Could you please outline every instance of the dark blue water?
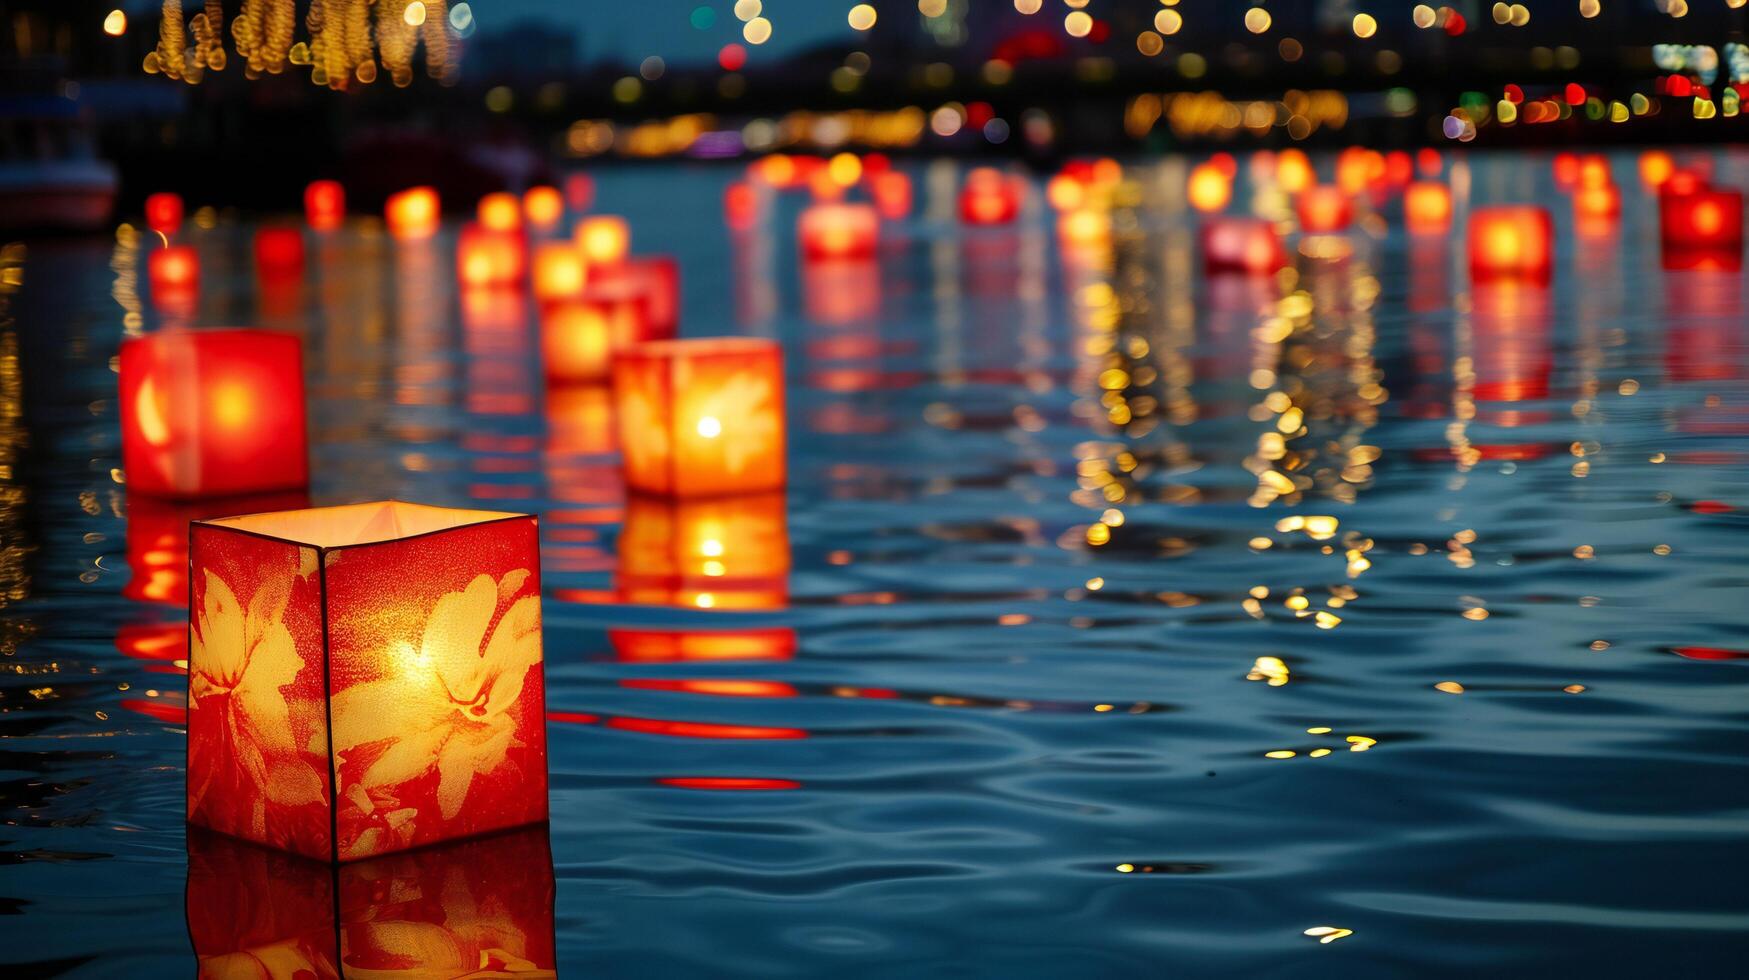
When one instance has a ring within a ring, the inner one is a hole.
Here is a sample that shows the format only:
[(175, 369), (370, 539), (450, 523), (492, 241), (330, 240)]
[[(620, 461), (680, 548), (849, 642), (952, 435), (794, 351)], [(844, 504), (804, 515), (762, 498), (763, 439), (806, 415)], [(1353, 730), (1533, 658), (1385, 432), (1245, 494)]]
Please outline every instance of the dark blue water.
[[(1749, 516), (1749, 358), (1741, 272), (1664, 272), (1658, 265), (1655, 203), (1618, 158), (1625, 214), (1609, 235), (1578, 235), (1542, 157), (1478, 157), (1466, 167), (1471, 200), (1549, 202), (1560, 232), (1553, 290), (1506, 300), (1472, 292), (1452, 240), (1355, 231), (1346, 261), (1303, 260), (1297, 281), (1213, 284), (1200, 273), (1173, 163), (1132, 167), (1137, 192), (1105, 256), (1066, 256), (1038, 208), (1016, 228), (972, 234), (926, 216), (890, 228), (876, 267), (803, 275), (792, 239), (795, 204), (782, 201), (766, 230), (734, 242), (720, 219), (725, 169), (675, 167), (601, 173), (599, 206), (631, 218), (636, 251), (677, 253), (685, 281), (684, 335), (773, 335), (788, 356), (792, 479), (785, 505), (741, 516), (787, 537), (787, 548), (734, 554), (761, 582), (681, 609), (618, 603), (616, 545), (630, 508), (588, 404), (546, 397), (529, 308), (463, 305), (451, 284), (453, 236), (407, 249), (361, 226), (310, 247), (311, 284), (287, 305), (264, 302), (251, 282), (246, 221), (223, 214), (190, 232), (206, 267), (198, 324), (257, 324), (301, 331), (310, 375), (315, 503), (392, 498), (532, 511), (542, 515), (552, 814), (550, 839), (493, 857), (424, 858), (472, 901), (495, 889), (539, 896), (551, 853), (554, 919), (518, 910), (519, 941), (555, 942), (560, 976), (1054, 976), (1733, 975), (1749, 951), (1749, 641), (1744, 632)], [(102, 239), (8, 250), (0, 347), (0, 810), (0, 973), (84, 977), (193, 976), (191, 934), (327, 891), (197, 850), (219, 885), (188, 888), (180, 676), (172, 606), (130, 598), (129, 499), (120, 479), (113, 360), (124, 333), (162, 323), (133, 293), (142, 252)], [(951, 164), (915, 172), (926, 213), (951, 214)], [(742, 643), (707, 657), (666, 632), (741, 630)], [(1745, 184), (1749, 158), (1719, 156), (1717, 179)], [(639, 632), (667, 645), (659, 662), (637, 659)], [(260, 976), (227, 959), (211, 975)]]

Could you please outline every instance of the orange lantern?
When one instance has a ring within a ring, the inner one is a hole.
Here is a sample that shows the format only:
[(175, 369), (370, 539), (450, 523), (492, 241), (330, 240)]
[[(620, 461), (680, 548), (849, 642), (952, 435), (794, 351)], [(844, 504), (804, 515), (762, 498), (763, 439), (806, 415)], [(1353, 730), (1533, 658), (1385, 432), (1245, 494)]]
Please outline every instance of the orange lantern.
[(1408, 186), (1404, 199), (1404, 214), (1406, 227), (1410, 233), (1415, 235), (1444, 234), (1449, 230), (1453, 209), (1450, 189), (1443, 183), (1435, 181), (1416, 181)]
[(119, 387), (124, 466), (130, 491), (159, 497), (204, 498), (304, 487), (308, 476), (301, 343), (295, 335), (238, 329), (202, 331), (169, 330), (122, 342)]
[(1082, 251), (1100, 251), (1109, 247), (1111, 239), (1111, 220), (1108, 212), (1093, 208), (1083, 208), (1060, 215), (1058, 222), (1058, 235), (1061, 245), (1070, 249)]
[(421, 186), (408, 189), (391, 195), (387, 200), (385, 208), (385, 220), (391, 235), (398, 240), (413, 240), (429, 238), (437, 233), (441, 219), (441, 207), (438, 193), (434, 188)]
[(629, 226), (623, 217), (609, 215), (597, 215), (583, 218), (576, 227), (575, 240), (586, 261), (592, 265), (609, 265), (622, 261), (629, 252), (630, 238)]
[(1046, 186), (1046, 198), (1053, 208), (1059, 212), (1075, 210), (1084, 206), (1089, 195), (1085, 183), (1069, 173), (1060, 173), (1051, 177)]
[(575, 172), (566, 176), (563, 182), (563, 193), (567, 205), (573, 212), (582, 212), (589, 209), (594, 200), (594, 181), (587, 173)]
[(1581, 183), (1573, 192), (1574, 213), (1580, 224), (1611, 225), (1620, 214), (1621, 200), (1618, 188), (1611, 182), (1605, 181), (1601, 183)]
[(558, 189), (550, 186), (540, 185), (531, 188), (524, 193), (522, 200), (522, 209), (523, 217), (530, 228), (537, 231), (549, 231), (556, 227), (564, 217), (565, 203), (563, 196)]
[(571, 241), (544, 242), (536, 246), (533, 255), (532, 286), (534, 296), (542, 302), (574, 297), (583, 291), (587, 282), (587, 265), (581, 253)]
[(196, 522), (192, 527), (187, 812), (190, 823), (317, 859), (349, 861), (543, 821), (548, 815), (537, 527), (533, 516), (380, 502)]
[(1261, 218), (1225, 216), (1207, 219), (1201, 230), (1200, 241), (1205, 273), (1240, 272), (1250, 274), (1272, 274), (1288, 265), (1286, 253), (1274, 226)]
[(1638, 163), (1639, 176), (1646, 187), (1655, 189), (1662, 187), (1675, 171), (1675, 164), (1670, 154), (1659, 150), (1647, 150), (1640, 155)]
[(1716, 189), (1702, 186), (1691, 193), (1662, 193), (1659, 198), (1661, 239), (1665, 266), (1672, 268), (1706, 268), (1735, 269), (1740, 266), (1743, 246), (1743, 200), (1741, 192)]
[(670, 338), (676, 335), (680, 316), (681, 293), (679, 268), (674, 256), (632, 256), (619, 265), (601, 270), (601, 281), (606, 282), (624, 282), (643, 292), (647, 301), (647, 313), (650, 323), (649, 339)]
[(311, 229), (320, 232), (336, 230), (343, 226), (346, 210), (346, 198), (344, 188), (339, 182), (331, 180), (316, 180), (306, 187), (304, 198), (306, 221)]
[(480, 227), (497, 232), (515, 232), (521, 230), (521, 203), (515, 195), (507, 192), (494, 192), (483, 196), (477, 204), (477, 220)]
[(1296, 148), (1288, 148), (1278, 153), (1276, 161), (1276, 180), (1282, 190), (1289, 194), (1296, 194), (1316, 183), (1316, 175), (1308, 156), (1302, 151)]
[(1353, 208), (1350, 196), (1340, 187), (1329, 185), (1314, 185), (1299, 193), (1296, 202), (1296, 209), (1302, 230), (1308, 233), (1318, 234), (1339, 232), (1346, 229), (1352, 221)]
[(900, 220), (909, 216), (913, 206), (913, 192), (911, 179), (905, 173), (894, 170), (883, 170), (871, 175), (868, 179), (869, 195), (880, 217), (889, 220)]
[(540, 312), (541, 343), (547, 379), (568, 384), (605, 381), (610, 375), (614, 353), (650, 340), (667, 339), (670, 335), (656, 334), (651, 327), (649, 292), (636, 283), (621, 281), (594, 283), (577, 296), (548, 303)]
[(969, 172), (959, 197), (959, 211), (962, 222), (971, 225), (1001, 225), (1013, 222), (1020, 212), (1022, 186), (1018, 180), (992, 167), (976, 167)]
[(1190, 172), (1187, 187), (1188, 200), (1192, 207), (1204, 213), (1218, 212), (1226, 208), (1232, 198), (1232, 179), (1226, 171), (1213, 161), (1196, 165)]
[(617, 592), (626, 603), (726, 610), (763, 610), (783, 608), (787, 601), (791, 558), (787, 535), (786, 502), (781, 492), (676, 501), (635, 495), (628, 500), (626, 516), (618, 543)]
[(542, 826), (407, 854), (368, 860), (333, 868), (196, 829), (188, 834), (187, 922), (200, 978), (278, 977), (308, 980), (361, 976), (455, 977), (470, 976), (555, 976), (554, 880), (548, 831)]
[(199, 291), (200, 265), (199, 257), (193, 247), (188, 245), (174, 245), (159, 248), (151, 252), (148, 259), (147, 270), (154, 305), (163, 311), (183, 315), (192, 314)]
[(179, 231), (184, 219), (184, 201), (178, 194), (167, 192), (160, 192), (149, 195), (146, 199), (144, 206), (146, 223), (149, 229), (167, 237), (174, 235)]
[(867, 258), (875, 255), (879, 234), (879, 215), (869, 204), (816, 203), (805, 209), (798, 220), (798, 234), (803, 256), (808, 259), (851, 258)]
[(1514, 279), (1544, 283), (1551, 279), (1553, 271), (1553, 235), (1551, 218), (1544, 208), (1521, 205), (1477, 207), (1471, 214), (1468, 232), (1469, 261), (1472, 279), (1478, 282), (1499, 279)]
[(254, 256), (258, 277), (265, 281), (280, 282), (302, 278), (305, 261), (305, 247), (301, 230), (295, 227), (263, 227), (256, 232), (254, 238)]
[(724, 495), (781, 489), (786, 482), (784, 391), (781, 347), (773, 341), (748, 338), (709, 338), (648, 343), (636, 346), (614, 357), (613, 385), (627, 487), (653, 494), (681, 497)]
[(525, 271), (525, 247), (520, 234), (487, 228), (481, 225), (471, 224), (463, 227), (457, 240), (457, 277), (462, 286), (472, 288), (510, 286), (520, 283)]

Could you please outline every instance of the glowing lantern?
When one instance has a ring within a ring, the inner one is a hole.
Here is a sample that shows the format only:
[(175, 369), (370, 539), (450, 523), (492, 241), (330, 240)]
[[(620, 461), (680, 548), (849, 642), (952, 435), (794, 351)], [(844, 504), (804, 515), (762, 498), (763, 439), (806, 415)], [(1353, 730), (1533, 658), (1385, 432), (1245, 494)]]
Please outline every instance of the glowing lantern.
[(665, 256), (633, 256), (616, 266), (601, 270), (601, 282), (624, 282), (643, 292), (646, 296), (650, 339), (670, 338), (676, 335), (679, 323), (681, 298), (679, 266), (674, 257)]
[(874, 256), (878, 241), (879, 217), (874, 208), (867, 204), (818, 203), (804, 209), (798, 221), (798, 234), (803, 255), (806, 259), (865, 258)]
[(145, 218), (148, 229), (166, 236), (175, 235), (180, 229), (184, 219), (184, 202), (178, 194), (167, 192), (150, 194), (145, 201)]
[(1078, 209), (1085, 205), (1088, 195), (1086, 186), (1082, 181), (1067, 173), (1060, 173), (1051, 177), (1046, 186), (1046, 198), (1053, 208), (1060, 212)]
[(614, 353), (648, 340), (665, 339), (672, 334), (656, 334), (651, 327), (648, 292), (635, 282), (608, 282), (594, 284), (575, 297), (555, 301), (544, 306), (540, 315), (541, 342), (546, 375), (552, 381), (569, 384), (604, 381), (609, 377)]
[(1418, 181), (1409, 185), (1405, 193), (1404, 202), (1405, 223), (1409, 232), (1416, 235), (1443, 234), (1449, 230), (1453, 211), (1451, 192), (1445, 184), (1434, 181)]
[(1608, 228), (1621, 213), (1621, 200), (1619, 190), (1613, 183), (1605, 181), (1599, 184), (1581, 183), (1573, 193), (1574, 214), (1579, 223), (1594, 228)]
[(188, 835), (187, 922), (200, 978), (281, 977), (291, 980), (371, 976), (446, 977), (479, 976), (556, 977), (553, 871), (548, 830), (532, 828), (334, 868), (196, 829)]
[(189, 823), (319, 859), (349, 861), (543, 821), (548, 815), (537, 527), (533, 516), (378, 502), (195, 522), (191, 529), (191, 577), (187, 811)]
[(150, 252), (147, 269), (153, 302), (161, 310), (181, 315), (188, 315), (192, 313), (198, 295), (200, 272), (199, 256), (191, 245), (175, 245), (160, 248)]
[(1289, 194), (1297, 194), (1316, 183), (1316, 175), (1308, 156), (1302, 151), (1294, 147), (1279, 152), (1276, 162), (1276, 180), (1282, 190)]
[(869, 177), (868, 186), (870, 198), (882, 218), (889, 220), (899, 220), (908, 217), (913, 207), (913, 193), (911, 180), (905, 173), (894, 170), (882, 170)]
[(530, 228), (537, 231), (549, 231), (557, 226), (564, 217), (565, 203), (563, 196), (557, 188), (542, 185), (533, 187), (525, 192), (522, 199), (522, 209), (523, 217)]
[(959, 211), (962, 222), (971, 225), (998, 225), (1012, 223), (1020, 212), (1021, 186), (1019, 181), (994, 168), (978, 167), (969, 172), (959, 197)]
[(781, 489), (786, 481), (784, 396), (781, 347), (773, 341), (747, 338), (710, 338), (649, 343), (628, 349), (614, 358), (613, 383), (626, 481), (629, 488), (655, 494), (682, 497), (724, 495)]
[(490, 229), (474, 223), (462, 228), (457, 241), (457, 278), (464, 287), (473, 288), (510, 286), (521, 282), (525, 269), (525, 246), (520, 234)]
[(609, 215), (597, 215), (584, 218), (576, 227), (575, 240), (586, 261), (592, 265), (610, 265), (622, 261), (629, 252), (630, 240), (629, 226), (623, 217)]
[(1476, 208), (1471, 214), (1468, 233), (1469, 262), (1472, 279), (1478, 282), (1499, 279), (1513, 279), (1547, 283), (1553, 274), (1553, 239), (1552, 222), (1547, 210), (1532, 206), (1506, 205)]
[(308, 481), (301, 346), (296, 335), (241, 329), (204, 331), (171, 330), (127, 340), (121, 345), (119, 390), (124, 467), (130, 492), (169, 498), (206, 498), (304, 487)]
[(1672, 268), (1702, 268), (1735, 269), (1740, 266), (1743, 246), (1743, 200), (1741, 192), (1703, 187), (1686, 194), (1665, 192), (1659, 197), (1661, 238), (1665, 266)]
[(1287, 256), (1274, 226), (1261, 218), (1228, 216), (1208, 219), (1201, 229), (1200, 242), (1205, 272), (1240, 272), (1248, 274), (1272, 274), (1287, 265)]
[(1642, 153), (1638, 162), (1639, 174), (1643, 184), (1649, 188), (1661, 188), (1675, 171), (1674, 161), (1668, 153), (1657, 150), (1649, 150)]
[(1082, 251), (1098, 251), (1109, 247), (1111, 238), (1111, 220), (1108, 212), (1091, 208), (1084, 208), (1062, 214), (1058, 221), (1058, 235), (1061, 243), (1064, 247)]
[(311, 183), (306, 187), (304, 198), (306, 221), (311, 229), (320, 232), (336, 230), (343, 225), (346, 212), (346, 198), (344, 188), (339, 182), (331, 180), (319, 180)]
[(787, 536), (786, 503), (783, 493), (755, 494), (681, 501), (631, 496), (618, 543), (617, 592), (624, 603), (738, 610), (778, 609), (786, 604), (791, 557)]
[(1580, 179), (1581, 161), (1577, 154), (1569, 151), (1563, 151), (1556, 154), (1552, 163), (1553, 176), (1557, 188), (1563, 192), (1569, 192), (1578, 185)]
[(1232, 198), (1232, 179), (1223, 169), (1211, 162), (1206, 162), (1193, 167), (1188, 178), (1187, 193), (1189, 202), (1194, 209), (1205, 213), (1218, 212), (1226, 208)]
[(302, 278), (305, 261), (305, 248), (301, 230), (294, 227), (263, 227), (256, 232), (254, 238), (254, 254), (257, 274), (263, 281), (280, 281)]
[(1302, 229), (1306, 232), (1316, 234), (1340, 232), (1348, 227), (1352, 219), (1352, 204), (1349, 194), (1339, 187), (1328, 185), (1314, 185), (1301, 192), (1296, 199), (1296, 209)]
[(1350, 147), (1343, 150), (1338, 156), (1336, 164), (1336, 186), (1351, 197), (1357, 196), (1384, 179), (1386, 167), (1384, 156), (1376, 151), (1358, 147)]
[(594, 200), (594, 181), (587, 173), (576, 172), (567, 175), (563, 182), (563, 194), (568, 208), (574, 212), (582, 212), (589, 209)]
[(512, 232), (519, 231), (521, 227), (521, 204), (516, 196), (507, 192), (495, 192), (487, 194), (480, 199), (477, 206), (477, 221), (479, 226), (490, 231), (503, 232)]
[(536, 246), (533, 257), (532, 285), (534, 296), (541, 301), (557, 300), (576, 296), (584, 290), (587, 280), (587, 267), (583, 257), (572, 242), (563, 241), (542, 243)]
[(415, 240), (429, 238), (437, 233), (441, 219), (441, 206), (437, 191), (430, 187), (415, 187), (390, 195), (385, 206), (385, 220), (391, 235), (398, 240)]

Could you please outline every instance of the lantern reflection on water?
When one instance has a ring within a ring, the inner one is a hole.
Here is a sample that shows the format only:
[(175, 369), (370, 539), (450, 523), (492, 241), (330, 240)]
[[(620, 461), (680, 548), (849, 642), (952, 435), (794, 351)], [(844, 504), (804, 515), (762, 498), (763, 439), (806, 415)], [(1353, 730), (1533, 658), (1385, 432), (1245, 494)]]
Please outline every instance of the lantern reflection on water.
[(339, 182), (331, 180), (316, 180), (306, 187), (304, 198), (306, 221), (311, 229), (320, 232), (336, 230), (343, 226), (346, 209), (346, 200), (344, 188)]
[(1020, 179), (990, 167), (976, 167), (969, 172), (961, 189), (958, 203), (961, 222), (970, 225), (998, 225), (1012, 223), (1019, 214), (1024, 185)]
[[(307, 507), (308, 494), (301, 490), (208, 500), (195, 503), (159, 499), (141, 494), (130, 494), (126, 502), (125, 546), (130, 578), (121, 593), (130, 600), (185, 607), (188, 599), (189, 526), (193, 521), (238, 514)], [(185, 624), (176, 624), (177, 631), (185, 631)]]
[(1442, 235), (1449, 231), (1453, 210), (1451, 191), (1444, 183), (1433, 181), (1418, 181), (1409, 185), (1405, 192), (1403, 208), (1406, 228), (1413, 235)]
[(252, 330), (168, 331), (123, 341), (119, 356), (119, 387), (124, 467), (131, 492), (169, 498), (213, 497), (302, 487), (308, 482), (301, 344), (294, 335)]
[(593, 271), (593, 267), (611, 265), (626, 259), (630, 245), (630, 229), (624, 218), (611, 215), (595, 215), (583, 218), (576, 227), (575, 242)]
[(376, 858), (334, 868), (197, 829), (188, 834), (187, 927), (201, 979), (266, 978), (333, 980), (344, 977), (555, 977), (554, 874), (547, 828), (533, 827), (436, 847), (413, 854)]
[(319, 859), (348, 861), (547, 819), (545, 731), (537, 532), (533, 516), (380, 502), (197, 522), (192, 526), (187, 811), (190, 823)]
[(784, 396), (781, 346), (772, 341), (748, 338), (705, 338), (642, 344), (620, 353), (613, 362), (613, 382), (627, 486), (652, 494), (692, 497), (735, 494), (780, 489), (786, 481)]
[(1296, 197), (1296, 210), (1302, 230), (1308, 233), (1316, 234), (1340, 232), (1346, 229), (1352, 221), (1353, 208), (1350, 196), (1340, 187), (1329, 185), (1315, 185), (1305, 189)]
[(1287, 265), (1287, 258), (1280, 237), (1272, 224), (1260, 218), (1227, 216), (1207, 219), (1200, 232), (1200, 247), (1205, 272), (1240, 272), (1250, 274), (1272, 274)]
[(1535, 283), (1548, 283), (1553, 273), (1553, 229), (1549, 213), (1540, 207), (1519, 205), (1498, 205), (1476, 208), (1470, 215), (1468, 234), (1469, 263), (1472, 279), (1478, 282), (1501, 279), (1520, 280)]
[(180, 229), (184, 219), (184, 202), (178, 194), (167, 192), (160, 192), (149, 195), (145, 200), (144, 207), (146, 225), (151, 230), (167, 237), (175, 235)]
[(879, 215), (869, 204), (818, 203), (805, 208), (798, 220), (798, 235), (803, 256), (809, 260), (867, 258), (875, 256), (879, 235)]
[(564, 217), (565, 201), (558, 188), (542, 185), (530, 188), (522, 196), (522, 215), (528, 227), (534, 232), (547, 232), (557, 227)]
[(398, 240), (416, 240), (429, 238), (436, 234), (441, 221), (441, 207), (437, 189), (422, 186), (407, 189), (389, 196), (385, 206), (385, 221), (391, 235)]
[(610, 376), (614, 353), (647, 341), (667, 338), (655, 332), (649, 313), (649, 293), (635, 283), (609, 281), (591, 285), (578, 296), (546, 303), (540, 311), (541, 344), (546, 375), (550, 380), (563, 383), (601, 382)]
[(653, 339), (670, 338), (676, 335), (679, 323), (681, 295), (679, 265), (672, 256), (632, 256), (617, 264), (598, 270), (600, 282), (622, 284), (645, 295), (650, 327), (649, 337)]
[(302, 278), (305, 261), (305, 250), (302, 232), (296, 227), (264, 227), (257, 230), (254, 237), (254, 255), (257, 274), (260, 279), (267, 282), (279, 282)]
[(913, 192), (911, 179), (907, 174), (894, 170), (884, 170), (868, 177), (867, 182), (870, 199), (881, 217), (888, 220), (900, 220), (909, 216), (913, 206)]
[(637, 604), (732, 610), (778, 609), (785, 606), (791, 560), (787, 536), (786, 503), (783, 493), (766, 493), (688, 501), (634, 496), (629, 499), (618, 546), (616, 586), (622, 601)]

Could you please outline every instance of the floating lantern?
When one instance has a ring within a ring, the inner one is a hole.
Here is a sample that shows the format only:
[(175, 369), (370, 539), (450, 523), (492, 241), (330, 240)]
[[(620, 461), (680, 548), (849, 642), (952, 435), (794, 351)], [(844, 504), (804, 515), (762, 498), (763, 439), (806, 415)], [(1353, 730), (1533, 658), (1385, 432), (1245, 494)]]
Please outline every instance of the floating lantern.
[(573, 212), (587, 211), (592, 205), (594, 198), (594, 181), (587, 173), (576, 172), (567, 175), (563, 182), (563, 192), (566, 204)]
[(1289, 194), (1296, 194), (1316, 183), (1316, 175), (1309, 158), (1304, 152), (1296, 148), (1287, 148), (1278, 154), (1276, 160), (1276, 180), (1282, 191)]
[(1449, 188), (1443, 183), (1432, 181), (1417, 181), (1409, 185), (1405, 192), (1404, 203), (1405, 224), (1409, 232), (1414, 235), (1445, 234), (1449, 229), (1453, 211), (1452, 196)]
[(1046, 185), (1046, 197), (1052, 208), (1060, 212), (1076, 210), (1084, 206), (1089, 195), (1085, 183), (1073, 175), (1066, 173), (1059, 173), (1051, 178)]
[(537, 527), (533, 516), (380, 502), (196, 522), (192, 524), (187, 815), (193, 824), (317, 859), (349, 861), (543, 821), (548, 814)]
[(681, 294), (679, 266), (674, 256), (633, 256), (616, 266), (601, 270), (601, 282), (625, 282), (644, 292), (646, 297), (650, 339), (664, 339), (676, 336), (680, 315)]
[(335, 868), (196, 829), (188, 835), (187, 924), (200, 978), (281, 977), (291, 980), (371, 976), (446, 977), (481, 976), (556, 977), (553, 871), (548, 830), (533, 827), (408, 854), (363, 861)]
[(441, 206), (437, 191), (430, 187), (415, 187), (391, 195), (387, 200), (385, 208), (385, 220), (391, 235), (398, 240), (413, 240), (429, 238), (437, 233), (441, 219)]
[(1377, 151), (1359, 147), (1348, 147), (1339, 153), (1336, 163), (1336, 186), (1348, 196), (1356, 196), (1381, 183), (1384, 179), (1386, 171), (1385, 157)]
[(1212, 162), (1197, 164), (1190, 172), (1187, 185), (1187, 197), (1192, 207), (1201, 212), (1212, 213), (1224, 210), (1230, 202), (1232, 195), (1232, 178), (1218, 165)]
[(532, 286), (534, 296), (543, 302), (574, 297), (583, 291), (587, 282), (587, 265), (582, 255), (571, 241), (541, 243), (536, 246), (533, 255)]
[(320, 232), (336, 230), (343, 226), (346, 210), (346, 198), (344, 188), (339, 182), (331, 180), (319, 180), (311, 183), (306, 187), (304, 198), (306, 221), (311, 229)]
[(746, 181), (738, 181), (730, 184), (724, 191), (724, 206), (725, 220), (729, 228), (734, 231), (748, 231), (759, 222), (763, 209), (758, 188), (753, 183)]
[(1019, 180), (990, 167), (976, 167), (969, 172), (959, 195), (959, 210), (961, 221), (969, 225), (1001, 225), (1013, 222), (1019, 213), (1023, 186)]
[(564, 216), (565, 204), (563, 196), (557, 188), (542, 185), (533, 187), (525, 192), (522, 199), (522, 212), (524, 220), (531, 229), (538, 231), (550, 231), (558, 225)]
[(149, 254), (147, 270), (154, 305), (163, 311), (180, 315), (192, 315), (198, 294), (200, 271), (200, 259), (194, 248), (188, 244), (160, 247)]
[(579, 295), (545, 304), (540, 315), (541, 346), (547, 379), (568, 384), (606, 381), (610, 376), (614, 353), (646, 341), (667, 339), (673, 335), (656, 333), (652, 328), (649, 293), (641, 284), (625, 281), (593, 283)]
[(867, 204), (818, 203), (810, 206), (802, 212), (798, 221), (798, 233), (804, 259), (844, 259), (873, 257), (878, 241), (879, 217), (874, 208)]
[(623, 217), (609, 215), (597, 215), (584, 218), (576, 227), (575, 240), (586, 261), (592, 265), (610, 265), (622, 261), (629, 252), (630, 240), (629, 226)]
[(1581, 161), (1577, 154), (1570, 151), (1563, 151), (1556, 154), (1552, 162), (1552, 171), (1556, 187), (1563, 192), (1569, 192), (1577, 186), (1580, 179)]
[(148, 195), (144, 205), (146, 223), (148, 228), (167, 237), (175, 235), (180, 229), (184, 219), (184, 202), (178, 194), (167, 192), (161, 192)]
[(1661, 188), (1676, 170), (1673, 159), (1668, 153), (1658, 150), (1648, 150), (1639, 155), (1638, 170), (1642, 182), (1646, 187), (1654, 189)]
[(1573, 204), (1575, 217), (1580, 225), (1595, 229), (1612, 227), (1621, 212), (1621, 200), (1618, 188), (1608, 181), (1596, 184), (1582, 183), (1573, 191)]
[(1079, 251), (1101, 251), (1109, 247), (1111, 239), (1111, 219), (1107, 211), (1091, 208), (1083, 208), (1062, 214), (1058, 221), (1058, 237), (1063, 247)]
[(308, 480), (301, 346), (296, 335), (239, 329), (204, 331), (171, 330), (123, 341), (120, 354), (119, 389), (124, 467), (130, 492), (168, 498), (206, 498), (304, 487)]
[(1703, 187), (1686, 194), (1666, 192), (1659, 197), (1661, 239), (1665, 266), (1673, 268), (1704, 268), (1735, 269), (1740, 266), (1743, 246), (1743, 200), (1741, 192)]
[(470, 288), (511, 286), (520, 283), (525, 271), (525, 246), (520, 234), (487, 228), (481, 225), (471, 224), (462, 228), (457, 241), (457, 277), (462, 286)]
[(257, 273), (261, 280), (279, 282), (302, 278), (305, 264), (305, 247), (301, 230), (295, 227), (263, 227), (256, 232), (254, 238), (254, 255)]
[(913, 205), (913, 195), (912, 182), (907, 174), (895, 170), (883, 170), (868, 177), (868, 189), (871, 200), (880, 216), (888, 220), (902, 220), (910, 215)]
[(1224, 216), (1208, 219), (1201, 229), (1200, 242), (1205, 272), (1234, 272), (1269, 275), (1286, 266), (1288, 261), (1280, 237), (1272, 224), (1260, 218)]
[(707, 338), (641, 344), (615, 356), (613, 381), (627, 486), (660, 496), (693, 497), (782, 489), (786, 479), (783, 371), (781, 347), (773, 341), (748, 338)]
[(1349, 194), (1339, 187), (1328, 185), (1314, 185), (1301, 192), (1296, 199), (1296, 211), (1303, 231), (1314, 234), (1334, 233), (1345, 230), (1352, 221), (1353, 207)]
[(497, 232), (513, 232), (520, 231), (522, 214), (521, 203), (515, 195), (507, 192), (496, 192), (487, 194), (481, 198), (477, 206), (477, 221), (482, 228)]
[(1473, 280), (1515, 279), (1546, 284), (1553, 275), (1553, 235), (1551, 218), (1546, 210), (1535, 206), (1503, 205), (1477, 208), (1471, 213), (1468, 234), (1469, 264)]
[(630, 498), (618, 544), (616, 587), (621, 600), (628, 603), (728, 610), (763, 610), (783, 608), (787, 601), (791, 558), (787, 532), (785, 496), (781, 492), (680, 501), (634, 495)]

